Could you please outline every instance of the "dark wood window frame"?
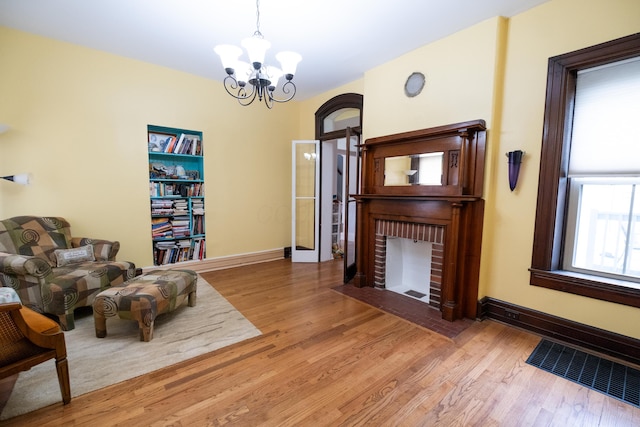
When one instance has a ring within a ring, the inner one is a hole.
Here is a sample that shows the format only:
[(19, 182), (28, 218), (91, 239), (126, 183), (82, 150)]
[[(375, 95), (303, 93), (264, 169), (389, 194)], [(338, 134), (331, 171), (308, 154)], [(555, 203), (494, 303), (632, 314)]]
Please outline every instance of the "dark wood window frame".
[(538, 193), (530, 281), (531, 285), (543, 287), (635, 307), (640, 307), (640, 290), (624, 286), (621, 281), (598, 276), (578, 273), (562, 270), (563, 243), (568, 196), (568, 180), (567, 175), (569, 161), (571, 130), (577, 73), (581, 70), (634, 57), (640, 56), (640, 32), (626, 37), (558, 56), (549, 59)]

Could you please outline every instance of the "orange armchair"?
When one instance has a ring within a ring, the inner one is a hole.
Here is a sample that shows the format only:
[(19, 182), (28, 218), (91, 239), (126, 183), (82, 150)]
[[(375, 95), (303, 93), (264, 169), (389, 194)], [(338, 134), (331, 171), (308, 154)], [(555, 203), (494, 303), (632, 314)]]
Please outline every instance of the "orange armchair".
[(68, 364), (64, 334), (57, 323), (50, 319), (21, 305), (17, 297), (13, 301), (0, 303), (0, 380), (26, 370), (47, 360), (55, 358), (58, 380), (64, 404), (69, 403), (71, 398)]

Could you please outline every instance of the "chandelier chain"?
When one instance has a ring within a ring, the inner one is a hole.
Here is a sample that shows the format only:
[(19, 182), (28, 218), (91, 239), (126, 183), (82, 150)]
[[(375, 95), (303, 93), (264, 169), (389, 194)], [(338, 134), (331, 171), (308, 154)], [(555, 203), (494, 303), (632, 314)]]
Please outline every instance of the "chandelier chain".
[(256, 30), (254, 34), (254, 36), (259, 36), (262, 38), (263, 38), (262, 34), (260, 31), (260, 15), (259, 4), (259, 0), (256, 0)]

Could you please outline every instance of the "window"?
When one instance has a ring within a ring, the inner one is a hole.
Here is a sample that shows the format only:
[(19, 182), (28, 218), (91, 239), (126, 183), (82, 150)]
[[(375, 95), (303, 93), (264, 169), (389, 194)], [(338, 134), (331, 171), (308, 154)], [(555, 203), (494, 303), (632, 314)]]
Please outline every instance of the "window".
[(567, 270), (603, 276), (622, 280), (621, 284), (640, 289), (640, 234), (640, 178), (593, 177), (593, 178), (570, 178), (569, 203), (567, 213), (567, 231), (565, 241), (565, 251), (563, 267)]
[(635, 234), (640, 233), (638, 222), (640, 215), (640, 158), (640, 138), (636, 130), (636, 121), (640, 114), (640, 57), (577, 71), (569, 160), (568, 179), (569, 184), (566, 234), (564, 244), (563, 269), (619, 279), (623, 285), (630, 280), (629, 286), (638, 287), (636, 282), (640, 282), (640, 238)]
[[(638, 98), (617, 112), (612, 109), (622, 103), (614, 98), (609, 105), (604, 102), (612, 94), (599, 92), (603, 84), (619, 80), (618, 71), (631, 64), (631, 76), (637, 76), (640, 62), (632, 60), (640, 57), (640, 33), (549, 59), (547, 88), (538, 195), (530, 284), (614, 302), (640, 307), (640, 153), (637, 149), (640, 145), (639, 132), (624, 129), (624, 124), (638, 122)], [(619, 94), (627, 95), (633, 91), (624, 88)], [(595, 81), (597, 91), (589, 86)], [(623, 118), (628, 113), (636, 119)]]

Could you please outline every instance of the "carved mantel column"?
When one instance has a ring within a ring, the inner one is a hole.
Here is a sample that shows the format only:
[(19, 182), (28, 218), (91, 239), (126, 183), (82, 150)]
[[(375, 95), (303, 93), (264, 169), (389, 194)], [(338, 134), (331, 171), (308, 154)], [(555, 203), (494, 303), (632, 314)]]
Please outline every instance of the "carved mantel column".
[(452, 211), (451, 222), (446, 233), (445, 256), (445, 267), (442, 291), (442, 304), (441, 308), (442, 314), (442, 318), (447, 320), (452, 321), (459, 317), (459, 306), (457, 287), (458, 289), (458, 274), (459, 261), (458, 257), (459, 251), (459, 239), (465, 234), (460, 231), (460, 211), (464, 204), (458, 203), (451, 203)]

